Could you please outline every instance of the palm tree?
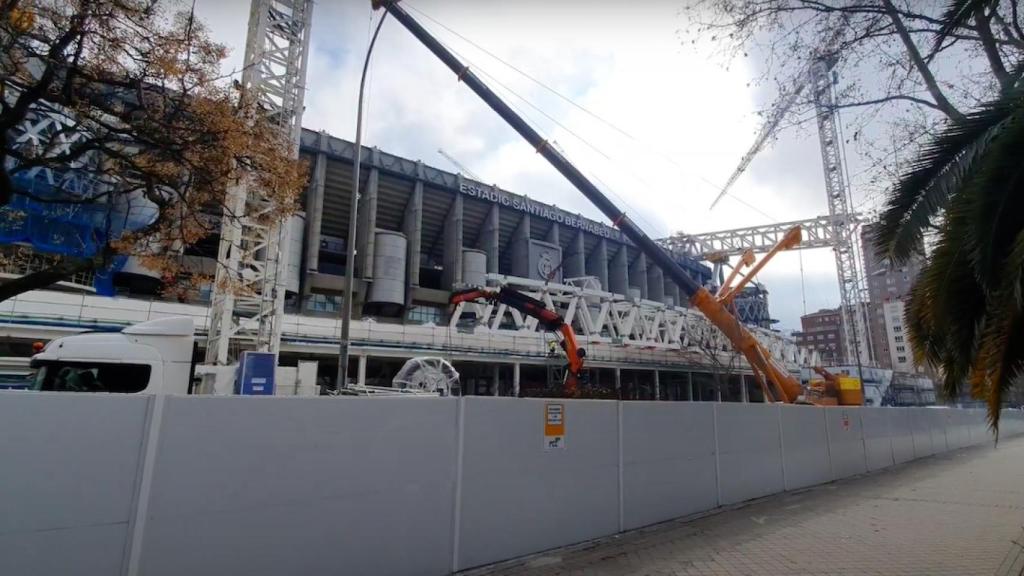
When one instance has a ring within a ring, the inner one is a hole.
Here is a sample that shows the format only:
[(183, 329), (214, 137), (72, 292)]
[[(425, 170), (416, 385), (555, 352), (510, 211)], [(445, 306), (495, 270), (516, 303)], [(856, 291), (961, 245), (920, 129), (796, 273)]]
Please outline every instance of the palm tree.
[[(905, 317), (909, 337), (917, 362), (934, 365), (943, 375), (942, 385), (947, 397), (957, 397), (966, 383), (974, 397), (987, 401), (989, 421), (997, 432), (999, 412), (1005, 392), (1024, 379), (1024, 82), (1020, 81), (1024, 65), (1011, 72), (1014, 82), (1001, 85), (998, 97), (961, 118), (951, 120), (923, 150), (889, 195), (875, 239), (876, 248), (895, 264), (924, 252), (926, 235), (929, 248), (923, 268), (910, 295)], [(951, 33), (968, 21), (963, 7), (985, 2), (954, 1), (947, 12), (944, 33)]]

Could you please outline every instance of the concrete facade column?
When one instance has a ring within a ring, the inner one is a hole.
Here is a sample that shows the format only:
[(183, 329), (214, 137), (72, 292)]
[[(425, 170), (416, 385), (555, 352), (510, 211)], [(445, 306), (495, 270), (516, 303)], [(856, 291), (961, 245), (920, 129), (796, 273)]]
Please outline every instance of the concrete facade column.
[(621, 369), (618, 367), (614, 367), (614, 378), (615, 388), (617, 393), (617, 397), (621, 399), (622, 398), (621, 387)]
[(582, 231), (578, 231), (573, 238), (563, 255), (563, 276), (566, 278), (574, 278), (586, 275), (586, 259), (584, 238)]
[(667, 301), (671, 297), (674, 306), (683, 306), (683, 304), (680, 300), (680, 291), (678, 286), (675, 282), (668, 278), (665, 278), (664, 294)]
[(463, 194), (457, 194), (446, 218), (443, 236), (443, 262), (442, 287), (449, 289), (462, 282), (463, 219)]
[[(422, 216), (423, 184), (421, 180), (417, 180), (414, 186), (413, 193), (407, 204), (403, 221), (403, 231), (407, 239), (406, 277), (408, 287), (414, 287), (419, 286), (419, 279), (421, 259), (422, 229)], [(406, 291), (411, 294), (411, 290)]]
[(500, 208), (498, 204), (494, 204), (489, 211), (480, 234), (478, 238), (477, 243), (487, 255), (487, 273), (499, 274), (500, 254)]
[(373, 259), (375, 239), (379, 175), (379, 171), (376, 166), (380, 151), (375, 148), (371, 152), (371, 159), (374, 165), (368, 171), (368, 178), (359, 199), (357, 234), (357, 252), (356, 261), (359, 278), (373, 278)]
[(688, 397), (689, 401), (694, 401), (696, 397), (694, 389), (693, 376), (693, 372), (687, 372), (687, 376), (688, 388), (687, 386), (688, 393)]
[(631, 266), (628, 273), (630, 285), (639, 288), (641, 293), (641, 298), (648, 299), (647, 262), (645, 254), (640, 253)]
[(519, 397), (520, 385), (520, 363), (516, 362), (517, 363), (513, 363), (513, 379), (512, 381), (513, 397)]
[(609, 266), (608, 275), (609, 283), (608, 290), (617, 294), (628, 295), (628, 288), (629, 284), (627, 247), (623, 243), (615, 253)]
[(648, 292), (647, 299), (657, 302), (664, 302), (664, 281), (663, 274), (660, 268), (655, 265), (649, 265), (647, 271), (647, 286)]
[(659, 372), (656, 368), (653, 372), (654, 374), (654, 400), (660, 400), (660, 381)]
[(316, 156), (312, 174), (312, 180), (306, 192), (306, 217), (305, 246), (306, 260), (304, 269), (308, 271), (317, 271), (320, 242), (326, 173), (326, 169), (328, 160), (326, 154), (328, 134), (322, 130), (318, 136), (318, 145), (319, 151)]
[(591, 252), (586, 261), (586, 269), (587, 275), (596, 277), (600, 282), (602, 290), (609, 290), (607, 242), (603, 237), (597, 244)]
[(492, 396), (499, 396), (500, 382), (500, 364), (493, 364), (492, 387)]
[(365, 386), (366, 382), (367, 355), (358, 355), (357, 374), (357, 385), (361, 386)]
[(529, 247), (531, 231), (531, 218), (529, 213), (523, 213), (519, 222), (511, 237), (508, 248), (511, 258), (511, 275), (525, 278), (529, 278), (531, 275), (529, 268)]
[(750, 403), (748, 390), (747, 386), (746, 375), (740, 373), (741, 393), (741, 402), (746, 403)]
[(546, 236), (545, 240), (553, 244), (560, 245), (560, 225), (556, 223), (553, 223), (550, 228)]

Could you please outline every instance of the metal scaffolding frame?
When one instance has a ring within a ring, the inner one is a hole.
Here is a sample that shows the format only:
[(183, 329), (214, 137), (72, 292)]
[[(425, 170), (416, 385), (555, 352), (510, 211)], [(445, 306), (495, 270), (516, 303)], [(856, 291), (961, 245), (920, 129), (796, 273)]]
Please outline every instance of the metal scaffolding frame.
[[(763, 225), (697, 234), (678, 233), (657, 242), (669, 250), (704, 260), (710, 256), (739, 256), (749, 249), (755, 252), (767, 252), (780, 241), (786, 232), (799, 225), (802, 229), (802, 241), (796, 249), (804, 249), (833, 247), (836, 243), (836, 219), (832, 216), (821, 216), (811, 219)], [(860, 218), (854, 213), (846, 220), (855, 225), (859, 224)]]
[[(210, 330), (206, 351), (206, 363), (224, 365), (229, 363), (229, 347), (232, 337), (245, 337), (253, 342), (257, 350), (277, 353), (279, 349), (284, 308), (286, 263), (283, 236), (287, 228), (280, 221), (268, 226), (256, 221), (271, 208), (266, 199), (247, 186), (243, 180), (227, 192), (221, 231), (217, 272), (212, 295)], [(290, 136), (293, 144), (292, 154), (297, 158), (300, 139), (313, 0), (252, 0), (242, 77), (243, 97), (253, 99), (260, 113), (265, 114), (283, 131)]]

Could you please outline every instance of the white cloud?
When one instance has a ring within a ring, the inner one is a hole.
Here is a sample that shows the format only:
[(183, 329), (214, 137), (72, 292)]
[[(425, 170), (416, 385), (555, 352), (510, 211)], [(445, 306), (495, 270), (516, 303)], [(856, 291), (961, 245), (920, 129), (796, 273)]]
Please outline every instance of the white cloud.
[[(418, 0), (402, 2), (404, 7), (477, 68), (493, 76), (484, 80), (522, 111), (586, 173), (600, 179), (654, 237), (678, 230), (701, 232), (818, 216), (826, 211), (816, 134), (785, 137), (764, 153), (713, 212), (707, 209), (718, 190), (708, 182), (723, 183), (749, 145), (759, 124), (749, 82), (754, 73), (741, 61), (727, 70), (706, 55), (711, 52), (681, 41), (677, 32), (683, 27), (676, 0), (638, 3), (523, 2), (466, 2)], [(443, 148), (488, 182), (594, 217), (601, 217), (594, 208), (393, 19), (384, 25), (371, 68), (364, 136), (367, 142), (394, 153), (449, 168), (436, 151)], [(371, 12), (368, 0), (320, 1), (315, 8), (303, 125), (353, 139), (358, 78), (369, 36)], [(783, 328), (797, 328), (803, 303), (798, 257), (783, 254), (761, 276), (771, 292), (771, 309)], [(197, 11), (209, 23), (216, 39), (235, 49), (227, 65), (237, 69), (241, 62), (248, 15), (248, 1), (198, 0)], [(831, 252), (827, 250), (803, 254), (808, 310), (837, 305), (838, 298)], [(413, 8), (419, 9), (546, 83), (635, 137), (641, 145), (606, 126), (425, 20)], [(569, 129), (560, 128), (497, 85), (494, 79), (532, 102)], [(597, 152), (568, 131), (584, 138)]]

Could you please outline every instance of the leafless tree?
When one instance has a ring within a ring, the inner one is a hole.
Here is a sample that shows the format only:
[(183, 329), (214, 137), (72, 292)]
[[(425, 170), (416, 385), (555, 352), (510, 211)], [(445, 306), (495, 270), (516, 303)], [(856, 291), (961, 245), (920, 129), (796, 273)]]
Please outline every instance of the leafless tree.
[[(835, 61), (837, 108), (845, 112), (846, 138), (866, 162), (861, 181), (873, 196), (887, 189), (898, 176), (902, 158), (909, 159), (940, 123), (963, 117), (964, 112), (1012, 87), (1024, 72), (1024, 23), (1019, 0), (966, 0), (951, 2), (924, 2), (917, 0), (688, 0), (683, 11), (688, 24), (679, 33), (686, 44), (710, 39), (730, 63), (739, 57), (753, 60), (759, 72), (756, 82), (774, 87), (779, 95), (804, 78), (812, 61), (821, 57)], [(814, 117), (810, 93), (791, 111), (789, 125), (799, 125)], [(943, 30), (950, 17), (964, 24), (953, 30)], [(948, 32), (940, 43), (935, 41), (939, 31)]]

